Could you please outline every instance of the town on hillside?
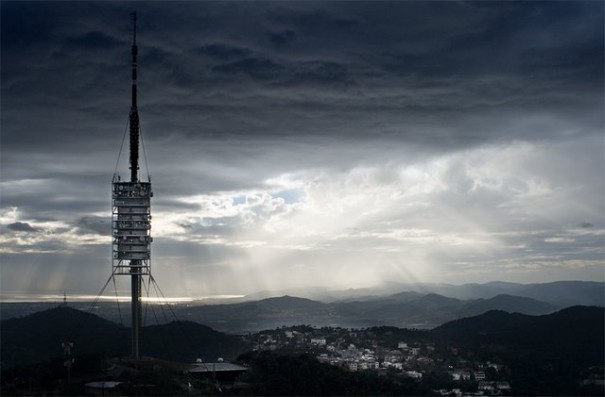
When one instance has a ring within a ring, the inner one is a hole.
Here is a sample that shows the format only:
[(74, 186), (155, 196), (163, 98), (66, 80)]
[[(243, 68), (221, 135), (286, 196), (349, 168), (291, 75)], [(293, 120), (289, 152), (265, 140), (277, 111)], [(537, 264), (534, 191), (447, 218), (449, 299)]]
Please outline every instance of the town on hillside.
[[(453, 346), (451, 341), (439, 340), (426, 331), (401, 329), (392, 327), (378, 327), (355, 330), (337, 327), (316, 328), (311, 326), (294, 326), (262, 331), (245, 337), (255, 351), (271, 351), (277, 353), (290, 354), (303, 353), (312, 355), (320, 362), (354, 371), (365, 371), (379, 374), (390, 374), (413, 379), (430, 387), (436, 395), (453, 396), (486, 396), (509, 395), (515, 392), (511, 385), (511, 379), (519, 378), (508, 365), (495, 355), (482, 355), (475, 349), (462, 346)], [(599, 369), (588, 369), (587, 378), (578, 380), (580, 385), (603, 382)]]

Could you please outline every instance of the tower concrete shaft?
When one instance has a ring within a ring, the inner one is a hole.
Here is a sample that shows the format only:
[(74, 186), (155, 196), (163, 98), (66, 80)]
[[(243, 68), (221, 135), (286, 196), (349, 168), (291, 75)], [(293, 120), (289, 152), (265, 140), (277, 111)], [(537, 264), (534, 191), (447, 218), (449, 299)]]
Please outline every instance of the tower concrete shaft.
[(142, 278), (140, 272), (140, 261), (136, 260), (130, 260), (131, 276), (131, 310), (132, 316), (131, 324), (132, 322), (131, 335), (131, 353), (133, 358), (138, 359), (140, 358), (140, 329), (142, 325), (141, 287), (141, 280)]

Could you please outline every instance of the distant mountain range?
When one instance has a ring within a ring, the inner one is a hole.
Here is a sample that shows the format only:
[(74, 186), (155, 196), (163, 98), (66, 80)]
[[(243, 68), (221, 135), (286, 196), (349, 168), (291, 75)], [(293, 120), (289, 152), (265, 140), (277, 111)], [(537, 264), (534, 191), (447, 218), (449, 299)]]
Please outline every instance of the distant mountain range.
[(285, 325), (308, 324), (318, 326), (364, 327), (385, 325), (406, 328), (416, 328), (429, 329), (455, 319), (477, 315), (490, 310), (500, 310), (535, 315), (552, 313), (558, 308), (554, 305), (529, 298), (507, 295), (498, 295), (489, 299), (460, 300), (431, 293), (424, 295), (420, 293), (401, 293), (383, 297), (364, 300), (324, 303), (308, 299), (288, 296), (269, 298), (258, 301), (220, 305), (205, 305), (186, 307), (177, 307), (176, 311), (181, 317), (205, 324), (226, 332), (256, 331)]
[[(177, 304), (172, 307), (178, 318), (206, 325), (223, 332), (239, 334), (290, 325), (307, 324), (317, 326), (337, 326), (355, 328), (384, 325), (405, 328), (430, 329), (456, 319), (474, 316), (493, 310), (530, 315), (550, 314), (560, 309), (574, 305), (604, 306), (605, 282), (564, 281), (544, 284), (520, 284), (500, 282), (459, 285), (439, 284), (389, 285), (387, 289), (402, 288), (395, 293), (387, 294), (383, 291), (366, 289), (330, 292), (330, 296), (324, 295), (322, 300), (287, 295), (227, 304)], [(2, 303), (2, 317), (5, 319), (47, 308), (49, 303)], [(122, 305), (122, 310), (114, 303), (106, 302), (95, 307), (95, 313), (107, 319), (118, 322), (120, 318), (129, 319), (128, 305)], [(90, 304), (80, 302), (72, 304), (77, 308), (84, 309)], [(176, 319), (164, 316), (158, 323), (165, 323)], [(320, 289), (313, 289), (312, 293), (317, 296), (322, 294)]]
[(495, 281), (486, 283), (470, 283), (459, 285), (440, 283), (415, 283), (411, 284), (390, 282), (374, 288), (351, 289), (334, 291), (326, 288), (317, 288), (276, 291), (264, 291), (246, 296), (248, 300), (257, 300), (269, 297), (291, 295), (327, 302), (333, 302), (347, 300), (365, 300), (375, 298), (381, 298), (398, 293), (409, 294), (415, 293), (424, 295), (431, 293), (462, 300), (475, 299), (488, 299), (500, 295), (511, 295), (530, 298), (542, 301), (561, 308), (576, 305), (594, 305), (601, 306), (605, 305), (605, 282), (581, 281), (560, 281), (556, 282), (523, 284)]
[[(423, 284), (408, 286), (408, 290), (388, 295), (356, 295), (359, 291), (340, 294), (337, 300), (333, 294), (327, 301), (321, 301), (289, 296), (273, 297), (255, 301), (224, 305), (179, 307), (177, 311), (186, 318), (209, 325), (225, 332), (255, 331), (267, 328), (304, 323), (319, 326), (363, 327), (385, 325), (408, 328), (430, 329), (452, 320), (478, 315), (493, 310), (532, 315), (549, 314), (559, 309), (575, 305), (587, 305), (604, 306), (605, 283), (596, 282), (567, 281), (543, 284), (520, 284), (497, 282), (482, 284), (467, 284), (460, 286), (441, 284)], [(368, 294), (378, 291), (363, 290)]]

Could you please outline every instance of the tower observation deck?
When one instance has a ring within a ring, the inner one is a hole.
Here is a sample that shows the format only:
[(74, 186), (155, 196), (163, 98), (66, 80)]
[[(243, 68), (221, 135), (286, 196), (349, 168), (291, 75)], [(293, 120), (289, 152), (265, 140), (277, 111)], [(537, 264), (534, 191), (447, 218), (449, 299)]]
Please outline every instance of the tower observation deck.
[(123, 275), (131, 278), (132, 347), (131, 356), (136, 359), (140, 358), (140, 353), (141, 303), (141, 291), (142, 277), (151, 275), (151, 209), (150, 202), (153, 195), (150, 180), (144, 182), (139, 179), (139, 147), (140, 129), (137, 105), (137, 61), (136, 28), (136, 13), (131, 13), (132, 27), (132, 82), (131, 97), (132, 101), (129, 117), (130, 173), (130, 181), (122, 181), (116, 172), (113, 177), (112, 192), (112, 275)]

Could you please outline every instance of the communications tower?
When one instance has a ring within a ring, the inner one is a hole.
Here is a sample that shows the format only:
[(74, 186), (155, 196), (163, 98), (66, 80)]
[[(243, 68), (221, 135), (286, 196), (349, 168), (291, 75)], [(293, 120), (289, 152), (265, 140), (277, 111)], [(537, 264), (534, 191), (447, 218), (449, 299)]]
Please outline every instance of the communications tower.
[(136, 33), (136, 13), (131, 13), (132, 27), (132, 64), (131, 106), (129, 116), (129, 145), (130, 181), (123, 181), (115, 172), (112, 183), (112, 274), (128, 276), (131, 282), (131, 297), (132, 329), (131, 334), (132, 350), (131, 354), (134, 359), (140, 359), (140, 331), (142, 320), (141, 289), (143, 276), (150, 276), (151, 265), (150, 260), (150, 247), (152, 240), (150, 233), (151, 225), (150, 198), (153, 196), (149, 176), (146, 182), (139, 179), (139, 147), (140, 129), (137, 105), (137, 56)]

